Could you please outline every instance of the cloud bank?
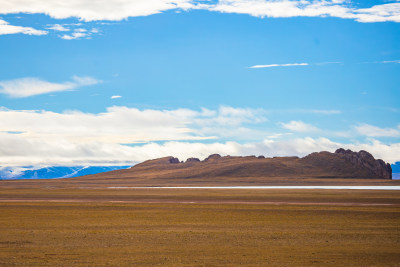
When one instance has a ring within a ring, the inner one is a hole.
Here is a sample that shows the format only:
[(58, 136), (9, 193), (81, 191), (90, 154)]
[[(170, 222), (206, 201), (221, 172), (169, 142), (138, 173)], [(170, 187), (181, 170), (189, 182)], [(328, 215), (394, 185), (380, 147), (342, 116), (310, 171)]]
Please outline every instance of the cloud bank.
[[(194, 10), (206, 10), (211, 12), (243, 14), (261, 18), (322, 17), (333, 17), (353, 20), (364, 23), (381, 22), (400, 22), (400, 2), (393, 0), (389, 0), (382, 4), (371, 5), (367, 8), (357, 8), (357, 3), (344, 0), (219, 0), (215, 1), (191, 0), (93, 0), (89, 2), (85, 0), (73, 0), (69, 1), (59, 0), (48, 1), (44, 0), (0, 0), (0, 14), (44, 14), (56, 19), (78, 18), (82, 22), (75, 24), (64, 25), (60, 24), (46, 25), (41, 30), (32, 27), (11, 25), (0, 18), (0, 35), (11, 34), (46, 35), (52, 31), (65, 40), (89, 39), (100, 32), (98, 28), (88, 29), (84, 32), (71, 28), (79, 24), (85, 26), (83, 22), (103, 21), (99, 24), (107, 24), (104, 21), (120, 21), (132, 17), (147, 16), (164, 12), (170, 10), (174, 10), (178, 12)], [(256, 65), (250, 68), (263, 68), (289, 66), (304, 66), (308, 63), (282, 64)]]
[(19, 133), (14, 135), (26, 138), (43, 139), (59, 138), (71, 140), (78, 143), (85, 143), (89, 141), (108, 143), (138, 143), (156, 141), (181, 140), (193, 140), (212, 139), (216, 136), (225, 137), (223, 131), (229, 132), (233, 129), (240, 129), (236, 134), (238, 138), (241, 130), (251, 132), (251, 128), (246, 128), (246, 124), (253, 124), (262, 122), (266, 120), (264, 111), (259, 109), (234, 108), (222, 106), (217, 110), (203, 109), (199, 111), (187, 109), (163, 110), (146, 109), (142, 110), (120, 106), (107, 108), (106, 112), (97, 114), (74, 111), (59, 113), (48, 111), (0, 110), (0, 131), (8, 133)]
[(37, 13), (46, 14), (56, 19), (62, 19), (74, 17), (84, 21), (97, 21), (101, 20), (118, 21), (131, 17), (146, 16), (163, 12), (169, 10), (185, 10), (198, 9), (224, 13), (246, 14), (257, 17), (287, 18), (290, 17), (334, 17), (348, 19), (352, 19), (361, 22), (382, 22), (387, 21), (400, 22), (400, 4), (396, 1), (388, 1), (384, 4), (373, 5), (367, 8), (357, 8), (355, 4), (350, 1), (340, 0), (227, 0), (211, 1), (189, 0), (110, 0), (106, 1), (100, 0), (93, 0), (89, 2), (85, 0), (73, 0), (69, 1), (59, 0), (38, 0), (34, 1), (28, 0), (0, 0), (0, 14), (32, 13), (33, 14)]
[[(143, 110), (119, 106), (109, 107), (105, 112), (96, 114), (73, 111), (58, 113), (49, 111), (19, 110), (0, 109), (0, 166), (44, 166), (129, 165), (149, 159), (172, 155), (184, 159), (192, 156), (202, 158), (214, 153), (227, 155), (303, 156), (312, 152), (325, 150), (330, 151), (342, 147), (358, 151), (362, 149), (369, 151), (376, 157), (392, 163), (400, 160), (400, 143), (385, 144), (375, 139), (348, 144), (333, 141), (323, 137), (298, 137), (277, 131), (274, 135), (259, 126), (268, 124), (267, 111), (260, 109), (238, 108), (223, 106), (215, 110), (203, 109), (197, 110), (185, 109), (163, 110), (147, 109)], [(291, 121), (281, 126), (295, 133), (314, 130), (314, 126), (298, 121)], [(365, 136), (372, 136), (368, 132)]]
[(79, 87), (93, 85), (102, 82), (91, 77), (86, 76), (84, 77), (74, 76), (71, 81), (60, 83), (54, 83), (42, 80), (38, 78), (30, 78), (32, 77), (16, 79), (12, 80), (0, 81), (0, 93), (8, 96), (14, 98), (22, 98), (37, 95), (56, 92), (71, 90), (79, 88)]

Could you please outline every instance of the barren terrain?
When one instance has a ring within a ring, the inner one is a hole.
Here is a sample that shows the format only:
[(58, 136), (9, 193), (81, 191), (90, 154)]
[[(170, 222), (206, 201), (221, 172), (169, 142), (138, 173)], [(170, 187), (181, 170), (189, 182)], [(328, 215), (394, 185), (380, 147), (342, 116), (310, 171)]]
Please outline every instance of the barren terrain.
[(150, 266), (154, 265), (173, 266), (284, 266), (322, 266), (398, 266), (400, 259), (400, 198), (398, 191), (354, 190), (247, 190), (134, 189), (120, 190), (115, 189), (39, 188), (33, 189), (0, 187), (0, 266)]

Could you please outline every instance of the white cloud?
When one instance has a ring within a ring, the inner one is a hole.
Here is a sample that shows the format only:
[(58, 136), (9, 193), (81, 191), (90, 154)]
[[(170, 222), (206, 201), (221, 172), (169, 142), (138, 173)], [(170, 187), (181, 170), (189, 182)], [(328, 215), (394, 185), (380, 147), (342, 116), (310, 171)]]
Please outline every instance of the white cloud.
[(400, 4), (396, 3), (378, 5), (372, 6), (369, 8), (358, 9), (351, 6), (351, 2), (347, 1), (321, 0), (320, 1), (302, 0), (297, 1), (293, 0), (221, 0), (215, 5), (209, 5), (208, 10), (230, 13), (247, 14), (257, 17), (271, 17), (275, 18), (296, 17), (335, 17), (349, 19), (354, 19), (360, 22), (376, 22), (389, 21), (400, 22)]
[(281, 123), (282, 127), (289, 130), (296, 132), (314, 132), (319, 130), (319, 129), (312, 125), (304, 123), (305, 122), (299, 121), (291, 121), (288, 123)]
[(344, 16), (347, 12), (347, 8), (340, 3), (334, 3), (330, 1), (300, 1), (280, 0), (276, 1), (270, 0), (221, 0), (215, 6), (210, 9), (212, 10), (227, 13), (232, 13), (247, 14), (258, 17), (291, 17), (304, 16), (308, 17), (327, 16)]
[(366, 124), (361, 124), (357, 126), (354, 127), (359, 134), (371, 137), (400, 137), (400, 124), (397, 128), (380, 128), (372, 125)]
[(48, 29), (56, 31), (70, 31), (70, 29), (65, 27), (62, 25), (58, 24), (54, 24), (47, 28)]
[(89, 35), (88, 33), (80, 32), (73, 32), (72, 34), (68, 35), (67, 34), (60, 36), (62, 39), (67, 40), (82, 39), (80, 38), (88, 37)]
[(360, 22), (376, 22), (389, 21), (400, 22), (400, 3), (391, 3), (374, 5), (367, 8), (355, 8), (351, 1), (337, 0), (220, 0), (216, 2), (212, 1), (190, 0), (110, 0), (106, 1), (100, 0), (93, 0), (89, 2), (85, 0), (75, 0), (71, 1), (57, 0), (38, 0), (34, 1), (28, 0), (1, 0), (1, 9), (0, 13), (4, 14), (21, 13), (39, 13), (46, 14), (57, 19), (63, 19), (71, 17), (75, 17), (85, 21), (107, 20), (112, 21), (119, 21), (130, 17), (147, 16), (169, 10), (181, 11), (182, 10), (199, 9), (227, 13), (247, 14), (252, 16), (280, 18), (293, 17), (335, 17), (356, 20)]
[(163, 11), (180, 8), (184, 10), (192, 7), (191, 0), (109, 0), (105, 1), (101, 0), (93, 0), (89, 1), (83, 0), (73, 0), (69, 1), (61, 0), (54, 0), (50, 1), (46, 0), (38, 0), (34, 1), (28, 0), (1, 0), (1, 14), (20, 13), (40, 13), (47, 14), (52, 17), (58, 19), (63, 19), (71, 17), (75, 17), (85, 21), (108, 20), (113, 21), (117, 21), (125, 19), (129, 17), (146, 16), (159, 13)]
[(46, 81), (36, 78), (29, 78), (31, 77), (4, 81), (0, 81), (0, 93), (5, 94), (11, 97), (16, 98), (20, 98), (43, 94), (61, 91), (72, 90), (84, 86), (93, 85), (101, 82), (91, 77), (84, 77), (74, 76), (71, 81), (66, 82), (62, 83), (54, 83)]
[(114, 99), (121, 98), (123, 97), (119, 95), (114, 95), (110, 97), (112, 98), (110, 99)]
[(376, 5), (369, 8), (359, 9), (354, 11), (356, 20), (360, 22), (380, 22), (389, 21), (400, 22), (400, 3), (387, 3), (389, 4)]
[(20, 33), (30, 35), (45, 35), (49, 33), (47, 31), (39, 30), (35, 29), (31, 27), (27, 27), (10, 25), (9, 23), (5, 21), (0, 19), (0, 35), (13, 34), (18, 34)]
[(307, 66), (310, 64), (306, 63), (291, 63), (287, 64), (277, 64), (261, 65), (255, 65), (248, 68), (263, 68), (278, 67), (282, 67), (299, 66)]

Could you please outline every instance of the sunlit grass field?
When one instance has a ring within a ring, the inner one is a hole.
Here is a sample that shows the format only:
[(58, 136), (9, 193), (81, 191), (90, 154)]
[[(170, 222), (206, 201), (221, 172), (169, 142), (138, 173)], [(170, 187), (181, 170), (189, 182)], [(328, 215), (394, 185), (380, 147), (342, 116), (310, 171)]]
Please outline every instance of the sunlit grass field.
[[(9, 192), (1, 190), (0, 198), (21, 202), (0, 202), (0, 266), (7, 266), (181, 266), (322, 266), (400, 266), (400, 220), (399, 197), (396, 192), (373, 191), (369, 192), (329, 191), (308, 190), (302, 191), (268, 190), (249, 191), (223, 190), (176, 191), (150, 190), (123, 190), (117, 191), (97, 190), (44, 190), (29, 194), (29, 190)], [(200, 200), (243, 200), (246, 204), (224, 203), (178, 203), (179, 201)], [(294, 201), (298, 204), (255, 204), (248, 201)], [(156, 203), (128, 203), (130, 195), (132, 199), (161, 200)], [(37, 203), (24, 200), (24, 195), (32, 200), (42, 198)], [(348, 204), (342, 205), (325, 203), (330, 200)], [(122, 202), (101, 201), (111, 198)], [(176, 203), (162, 203), (164, 200)], [(78, 195), (86, 197), (79, 200)]]

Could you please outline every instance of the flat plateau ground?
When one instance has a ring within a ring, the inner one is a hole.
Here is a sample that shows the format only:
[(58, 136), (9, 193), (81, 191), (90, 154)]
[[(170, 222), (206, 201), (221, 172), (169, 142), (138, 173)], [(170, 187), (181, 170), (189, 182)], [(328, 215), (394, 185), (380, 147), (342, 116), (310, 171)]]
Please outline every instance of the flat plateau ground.
[(264, 189), (260, 190), (186, 189), (140, 189), (72, 188), (42, 187), (32, 188), (13, 186), (8, 183), (0, 183), (0, 266), (150, 266), (154, 265), (173, 266), (400, 266), (400, 191), (358, 190), (306, 190)]

